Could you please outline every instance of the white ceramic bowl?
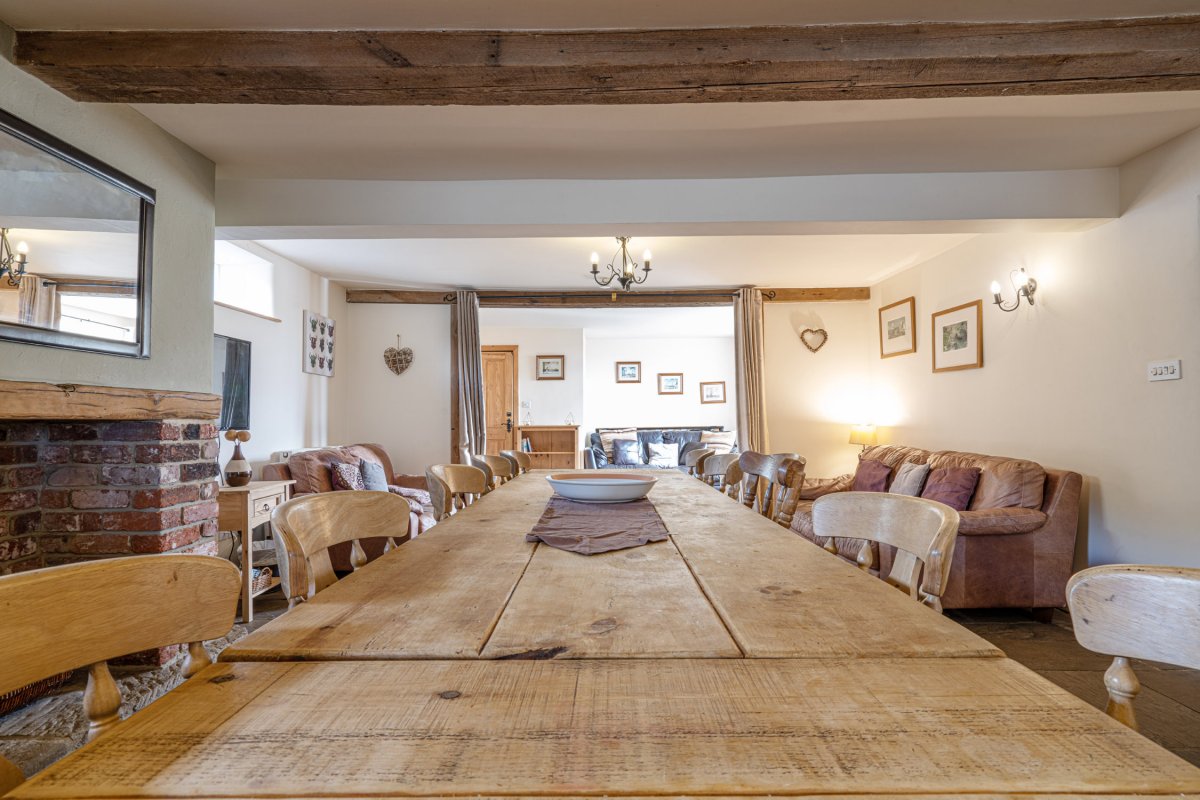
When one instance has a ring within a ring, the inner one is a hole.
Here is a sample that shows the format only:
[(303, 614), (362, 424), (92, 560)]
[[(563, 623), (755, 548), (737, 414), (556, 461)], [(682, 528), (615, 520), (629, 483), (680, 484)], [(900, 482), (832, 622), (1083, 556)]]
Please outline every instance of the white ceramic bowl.
[(630, 473), (607, 472), (599, 474), (581, 473), (563, 473), (550, 475), (546, 478), (557, 494), (574, 501), (593, 503), (621, 503), (630, 502), (645, 497), (656, 483), (657, 477)]

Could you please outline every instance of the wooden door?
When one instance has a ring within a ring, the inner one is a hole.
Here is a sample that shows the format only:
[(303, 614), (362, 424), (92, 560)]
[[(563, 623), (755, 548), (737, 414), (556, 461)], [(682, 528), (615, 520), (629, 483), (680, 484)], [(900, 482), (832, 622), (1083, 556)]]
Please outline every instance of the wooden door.
[(517, 345), (490, 345), (482, 347), (482, 366), (484, 385), (487, 442), (485, 451), (489, 454), (497, 454), (504, 449), (517, 449), (518, 396), (517, 365)]

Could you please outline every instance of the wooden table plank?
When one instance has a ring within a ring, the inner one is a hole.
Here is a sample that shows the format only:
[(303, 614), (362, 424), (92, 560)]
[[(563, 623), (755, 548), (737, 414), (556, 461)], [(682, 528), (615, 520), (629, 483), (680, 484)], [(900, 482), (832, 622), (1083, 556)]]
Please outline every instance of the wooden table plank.
[(216, 665), (128, 721), (14, 790), (13, 798), (370, 796), (571, 795), (717, 795), (1077, 793), (1200, 793), (1200, 771), (1007, 658), (979, 659), (757, 659), (504, 661), (435, 661)]
[[(741, 504), (705, 486), (703, 492), (675, 490), (655, 496), (656, 507), (671, 533), (673, 540), (746, 657), (968, 657), (1001, 656), (1002, 652), (986, 640), (843, 560), (758, 515), (748, 512)], [(674, 480), (660, 488), (673, 487)]]
[(669, 540), (630, 549), (586, 556), (540, 544), (482, 654), (486, 658), (536, 654), (542, 657), (573, 658), (709, 657), (738, 658), (742, 654), (695, 581), (675, 546)]
[[(374, 658), (477, 658), (535, 549), (523, 539), (543, 510), (518, 492), (492, 492), (472, 506), (352, 574), (232, 645), (222, 653), (221, 660), (340, 660)], [(545, 487), (545, 480), (528, 482)]]

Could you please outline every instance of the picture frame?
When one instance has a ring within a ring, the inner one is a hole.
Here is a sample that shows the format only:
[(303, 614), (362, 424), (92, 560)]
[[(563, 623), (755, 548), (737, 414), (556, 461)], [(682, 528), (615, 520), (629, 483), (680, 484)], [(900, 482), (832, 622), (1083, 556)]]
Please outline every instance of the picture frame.
[(725, 381), (712, 381), (699, 383), (700, 391), (700, 400), (701, 404), (718, 404), (727, 402), (726, 393), (726, 385)]
[(659, 395), (681, 395), (684, 393), (683, 384), (683, 373), (657, 373), (657, 387)]
[(879, 324), (880, 358), (887, 358), (914, 353), (918, 350), (915, 326), (915, 297), (909, 297), (879, 308)]
[(335, 320), (311, 311), (304, 310), (302, 333), (303, 338), (302, 363), (302, 370), (306, 373), (329, 377), (334, 375)]
[(615, 363), (615, 377), (616, 383), (641, 383), (641, 361), (619, 361)]
[(931, 342), (933, 372), (946, 372), (983, 367), (983, 346), (982, 301), (976, 300), (931, 314), (932, 329)]
[(536, 355), (535, 360), (535, 380), (565, 380), (565, 355)]

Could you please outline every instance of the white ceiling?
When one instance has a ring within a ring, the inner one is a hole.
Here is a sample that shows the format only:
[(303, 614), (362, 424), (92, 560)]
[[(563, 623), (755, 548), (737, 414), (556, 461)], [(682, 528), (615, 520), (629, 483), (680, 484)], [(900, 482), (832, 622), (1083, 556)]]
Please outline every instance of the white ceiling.
[(732, 306), (718, 307), (682, 307), (666, 310), (659, 308), (569, 309), (530, 309), (480, 308), (480, 328), (582, 328), (586, 338), (660, 338), (728, 337), (734, 336), (734, 318)]
[[(594, 250), (602, 255), (602, 270), (618, 248), (614, 239), (605, 237), (575, 238), (300, 240), (275, 240), (259, 242), (274, 252), (348, 286), (362, 288), (396, 286), (419, 288), (473, 287), (478, 288), (583, 289), (596, 288), (590, 276), (589, 256)], [(653, 250), (651, 285), (658, 288), (753, 285), (789, 287), (866, 286), (937, 255), (971, 238), (971, 234), (909, 234), (899, 235), (638, 237), (630, 241), (631, 254), (639, 260), (644, 249)]]
[(431, 29), (522, 28), (526, 29), (676, 27), (958, 20), (1038, 20), (1141, 16), (1195, 12), (1200, 6), (1193, 0), (903, 0), (721, 0), (459, 0), (245, 0), (0, 0), (0, 19), (19, 29)]

